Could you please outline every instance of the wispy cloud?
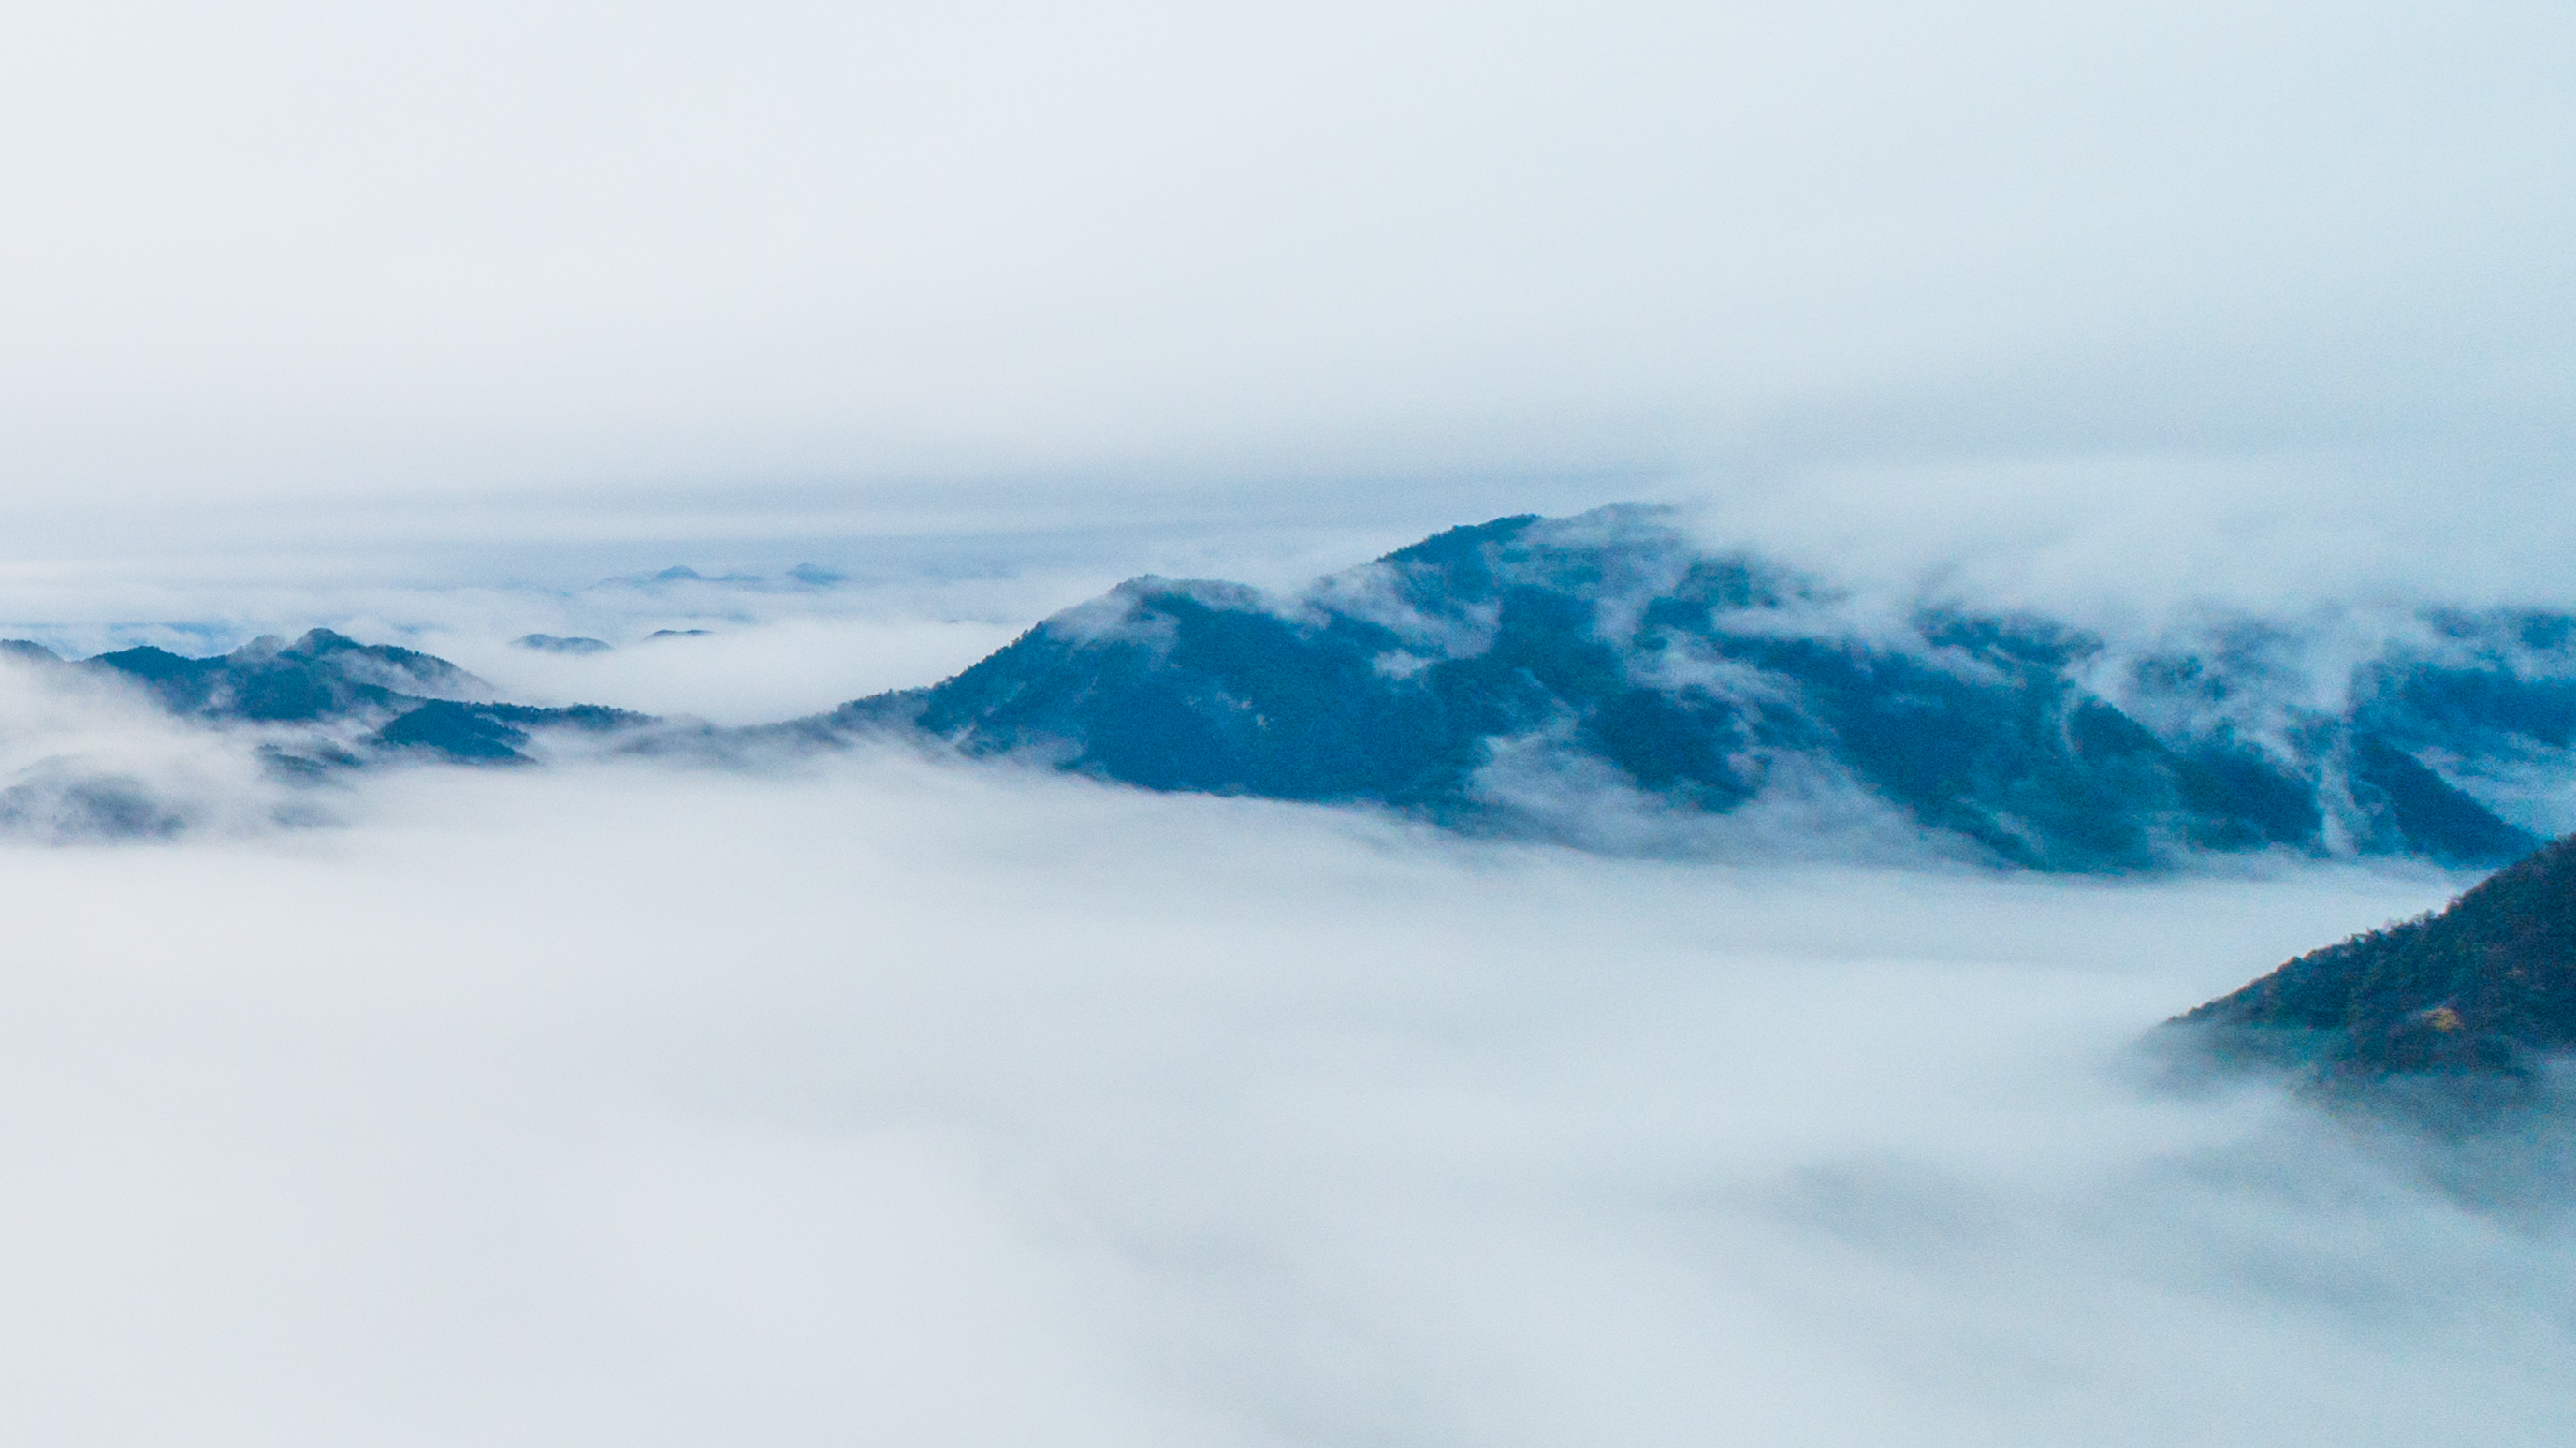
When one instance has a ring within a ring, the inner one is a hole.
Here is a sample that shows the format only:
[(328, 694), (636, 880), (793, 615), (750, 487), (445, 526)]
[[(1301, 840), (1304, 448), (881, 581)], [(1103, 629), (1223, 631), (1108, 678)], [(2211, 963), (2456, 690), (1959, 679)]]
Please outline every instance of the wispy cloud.
[(118, 679), (15, 656), (0, 655), (0, 835), (55, 844), (170, 837), (203, 830), (226, 834), (267, 831), (286, 821), (316, 821), (329, 817), (320, 794), (286, 789), (269, 777), (259, 752), (263, 740), (258, 729), (219, 731), (188, 726), (166, 715), (143, 691)]

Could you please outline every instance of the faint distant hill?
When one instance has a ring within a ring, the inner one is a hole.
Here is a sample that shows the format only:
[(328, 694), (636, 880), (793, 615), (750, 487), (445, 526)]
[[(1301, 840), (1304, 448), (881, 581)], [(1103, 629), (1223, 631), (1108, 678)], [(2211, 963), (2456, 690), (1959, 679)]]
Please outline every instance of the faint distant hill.
[(571, 655), (593, 655), (612, 651), (614, 646), (604, 640), (583, 636), (559, 636), (542, 633), (531, 633), (512, 640), (512, 646), (531, 651)]
[(2370, 1083), (2403, 1077), (2527, 1077), (2551, 1056), (2576, 1050), (2576, 837), (2571, 835), (2498, 872), (2440, 912), (2373, 931), (2297, 958), (2242, 989), (2178, 1017), (2175, 1025), (2203, 1030), (2222, 1053), (2301, 1065), (2334, 1082)]
[(1872, 827), (2008, 866), (2091, 873), (2158, 868), (2200, 852), (2413, 855), (2452, 865), (2492, 864), (2523, 854), (2539, 836), (2497, 810), (2533, 785), (2576, 782), (2576, 620), (2538, 613), (2418, 613), (2349, 658), (2292, 628), (2238, 619), (2167, 647), (2130, 648), (2046, 619), (1923, 604), (1887, 609), (1744, 552), (1706, 550), (1657, 509), (1615, 508), (1571, 518), (1515, 517), (1449, 531), (1281, 599), (1232, 583), (1141, 578), (1058, 615), (945, 684), (853, 702), (814, 728), (913, 727), (973, 755), (1022, 754), (1077, 772), (1152, 788), (1391, 806), (1463, 828), (1544, 835), (1607, 848), (1664, 844), (1751, 821), (1773, 842), (1801, 832)]
[(685, 565), (675, 565), (649, 572), (629, 574), (603, 579), (595, 588), (631, 588), (652, 591), (694, 584), (757, 591), (829, 588), (847, 581), (847, 576), (836, 570), (809, 562), (796, 564), (779, 577), (743, 572), (728, 572), (711, 576)]

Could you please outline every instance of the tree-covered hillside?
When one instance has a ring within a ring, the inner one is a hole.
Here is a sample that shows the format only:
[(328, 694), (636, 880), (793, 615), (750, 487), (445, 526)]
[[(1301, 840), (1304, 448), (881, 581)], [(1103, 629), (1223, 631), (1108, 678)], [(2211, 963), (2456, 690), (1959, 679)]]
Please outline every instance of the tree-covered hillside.
[(2242, 989), (2179, 1017), (2177, 1024), (2211, 1030), (2223, 1047), (2312, 1064), (2331, 1076), (2379, 1078), (2406, 1073), (2521, 1074), (2550, 1054), (2576, 1049), (2576, 836), (2570, 836), (2493, 875), (2441, 912), (2374, 931), (2297, 958)]

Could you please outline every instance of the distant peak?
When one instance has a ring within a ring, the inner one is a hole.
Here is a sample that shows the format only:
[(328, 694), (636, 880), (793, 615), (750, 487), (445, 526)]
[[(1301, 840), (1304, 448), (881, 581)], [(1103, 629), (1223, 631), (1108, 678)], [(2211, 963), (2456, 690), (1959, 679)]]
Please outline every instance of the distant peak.
[(289, 646), (288, 651), (310, 655), (366, 647), (353, 638), (328, 628), (317, 627), (310, 630)]
[(613, 646), (605, 640), (577, 636), (569, 637), (538, 633), (531, 633), (512, 640), (513, 646), (535, 651), (577, 655), (595, 654), (611, 651)]
[(1384, 561), (1444, 562), (1488, 543), (1505, 542), (1543, 519), (1541, 514), (1511, 515), (1478, 525), (1464, 525), (1445, 530), (1385, 556)]
[(769, 580), (756, 573), (728, 572), (711, 576), (687, 565), (673, 565), (656, 571), (624, 574), (600, 580), (594, 588), (633, 588), (649, 590), (680, 585), (708, 585), (758, 589), (774, 587)]

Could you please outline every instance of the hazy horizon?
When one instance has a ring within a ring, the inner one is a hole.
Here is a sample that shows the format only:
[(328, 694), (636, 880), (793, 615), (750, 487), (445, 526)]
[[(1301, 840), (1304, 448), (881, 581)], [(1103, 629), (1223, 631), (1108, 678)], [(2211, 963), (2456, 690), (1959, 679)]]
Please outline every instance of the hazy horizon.
[[(795, 537), (884, 552), (898, 539), (1190, 535), (1217, 558), (1283, 566), (1281, 536), (1341, 564), (1450, 524), (1641, 497), (1713, 499), (1740, 530), (1907, 567), (2094, 530), (2204, 566), (2184, 578), (2097, 546), (2159, 591), (2416, 582), (2480, 594), (2554, 588), (2576, 400), (2576, 296), (2560, 264), (2576, 113), (2552, 62), (2576, 36), (2560, 8), (2508, 3), (2440, 13), (2295, 3), (2075, 15), (2007, 3), (1771, 9), (1630, 3), (1577, 15), (1425, 3), (1218, 17), (1155, 3), (962, 7), (470, 5), (368, 21), (279, 0), (209, 12), (144, 0), (46, 15), (0, 65), (16, 216), (0, 260), (28, 282), (0, 307), (14, 576), (150, 560), (164, 575), (275, 564), (479, 582), (649, 543), (671, 562), (748, 556)], [(1148, 561), (1092, 543), (1101, 572)]]

